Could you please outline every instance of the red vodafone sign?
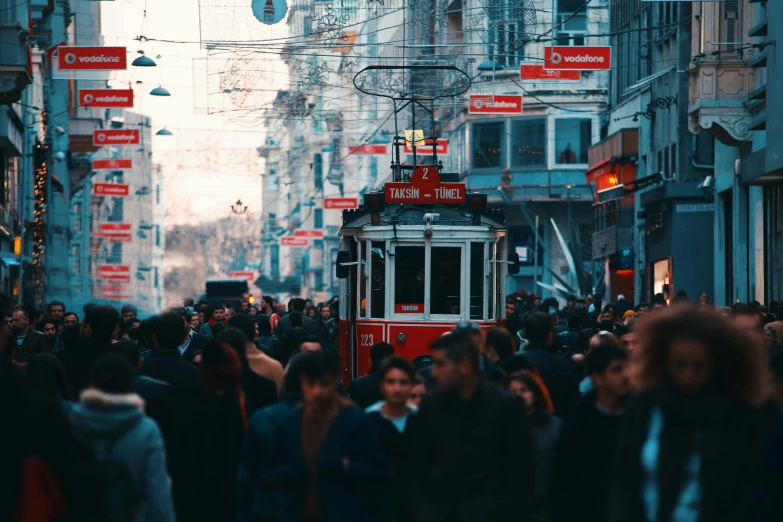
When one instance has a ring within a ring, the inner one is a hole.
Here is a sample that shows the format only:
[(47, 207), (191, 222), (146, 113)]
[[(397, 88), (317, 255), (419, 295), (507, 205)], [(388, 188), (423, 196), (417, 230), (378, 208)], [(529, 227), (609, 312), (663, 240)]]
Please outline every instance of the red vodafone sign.
[(93, 145), (98, 146), (125, 145), (136, 145), (140, 144), (140, 131), (137, 129), (108, 129), (104, 130), (97, 130), (93, 131)]
[[(425, 140), (425, 145), (416, 145), (416, 153), (422, 155), (432, 155), (436, 153), (439, 155), (444, 155), (448, 154), (448, 139), (438, 139), (436, 142), (435, 149), (433, 152), (432, 140)], [(403, 148), (403, 153), (409, 155), (413, 155), (413, 148), (406, 143)]]
[(323, 204), (324, 209), (337, 209), (341, 210), (346, 209), (358, 209), (359, 205), (358, 198), (334, 197), (329, 198), (325, 198)]
[(99, 274), (102, 276), (108, 275), (125, 274), (130, 274), (130, 266), (121, 264), (99, 264)]
[(129, 159), (96, 159), (92, 161), (92, 170), (96, 171), (101, 170), (123, 170), (132, 169), (132, 159), (128, 158)]
[(384, 198), (387, 203), (412, 203), (435, 204), (463, 204), (466, 199), (466, 183), (419, 183), (397, 182), (389, 182), (385, 184), (384, 193)]
[(92, 194), (99, 196), (125, 197), (129, 195), (129, 185), (125, 184), (105, 183), (95, 183), (93, 186)]
[(388, 151), (388, 146), (384, 144), (371, 144), (367, 145), (364, 145), (352, 147), (349, 147), (349, 154), (356, 155), (386, 155)]
[(569, 70), (547, 70), (542, 63), (536, 63), (534, 64), (520, 64), (520, 82), (552, 83), (571, 82), (581, 82), (581, 72)]
[(294, 237), (302, 238), (306, 238), (321, 239), (325, 236), (323, 230), (294, 230)]
[(100, 231), (103, 233), (127, 232), (131, 231), (131, 223), (100, 223)]
[(89, 70), (98, 71), (121, 70), (127, 69), (127, 53), (125, 47), (89, 47), (85, 46), (77, 47), (72, 47), (62, 46), (58, 48), (58, 65), (61, 71), (80, 71)]
[(228, 277), (234, 279), (244, 279), (249, 281), (253, 281), (256, 277), (253, 272), (237, 271), (231, 271), (228, 273)]
[(115, 90), (107, 89), (84, 89), (79, 91), (79, 106), (86, 108), (132, 108), (134, 104), (134, 94), (132, 89)]
[(597, 70), (607, 70), (611, 69), (611, 46), (557, 46), (555, 47), (546, 47), (544, 55), (544, 69), (551, 70), (572, 70), (576, 71)]
[(299, 247), (303, 247), (308, 246), (309, 241), (305, 238), (291, 237), (280, 237), (280, 246)]
[(469, 99), (469, 114), (522, 114), (522, 95), (471, 95)]

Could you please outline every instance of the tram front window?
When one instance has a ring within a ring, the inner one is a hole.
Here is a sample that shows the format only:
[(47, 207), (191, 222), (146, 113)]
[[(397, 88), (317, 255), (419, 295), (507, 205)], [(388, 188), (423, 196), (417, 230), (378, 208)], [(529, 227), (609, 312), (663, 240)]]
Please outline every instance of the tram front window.
[(431, 253), (430, 310), (430, 314), (460, 315), (461, 279), (461, 272), (462, 252), (460, 247), (433, 247)]
[(425, 246), (397, 246), (395, 250), (395, 313), (424, 313), (425, 253)]
[(385, 258), (385, 242), (371, 242), (371, 318), (384, 318), (385, 300)]

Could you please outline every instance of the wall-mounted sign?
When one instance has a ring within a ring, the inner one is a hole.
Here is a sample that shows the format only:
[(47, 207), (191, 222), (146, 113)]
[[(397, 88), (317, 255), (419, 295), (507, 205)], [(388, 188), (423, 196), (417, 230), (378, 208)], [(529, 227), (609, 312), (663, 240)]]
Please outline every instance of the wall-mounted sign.
[[(449, 143), (447, 139), (438, 139), (436, 142), (435, 152), (433, 152), (432, 140), (424, 140), (424, 145), (417, 145), (416, 150), (417, 155), (433, 155), (437, 151), (437, 155), (444, 155), (448, 154), (448, 145)], [(413, 155), (413, 148), (405, 144), (403, 148), (403, 153), (409, 155)]]
[(424, 313), (424, 304), (395, 304), (395, 313), (401, 314), (408, 313), (419, 314)]
[(127, 53), (125, 47), (93, 47), (89, 46), (75, 47), (62, 46), (57, 49), (58, 55), (58, 66), (61, 71), (76, 71), (87, 70), (100, 71), (123, 70), (127, 69)]
[(93, 145), (98, 146), (104, 146), (115, 145), (119, 146), (124, 145), (136, 145), (140, 144), (140, 131), (137, 129), (107, 129), (103, 130), (93, 130)]
[(577, 83), (581, 81), (581, 71), (559, 70), (546, 70), (543, 63), (532, 63), (530, 64), (520, 64), (520, 81), (523, 83), (531, 82), (540, 83)]
[(353, 147), (349, 147), (349, 154), (356, 155), (386, 155), (388, 152), (388, 146), (385, 144), (366, 144), (362, 145)]
[(99, 228), (102, 233), (130, 232), (132, 227), (130, 223), (124, 223), (117, 222), (113, 223), (101, 223)]
[(471, 95), (469, 99), (469, 114), (522, 114), (522, 95)]
[(85, 108), (132, 108), (134, 104), (134, 94), (132, 89), (83, 89), (79, 91), (79, 106)]
[(323, 205), (324, 209), (334, 209), (338, 210), (349, 209), (358, 209), (359, 207), (358, 198), (344, 197), (331, 197), (329, 198), (324, 198)]
[(712, 212), (716, 209), (714, 204), (677, 204), (675, 207), (676, 212)]
[(406, 182), (389, 182), (385, 184), (384, 193), (384, 198), (387, 203), (412, 203), (435, 204), (461, 204), (465, 202), (466, 196), (466, 184), (462, 183), (421, 183), (417, 184)]
[(121, 197), (125, 197), (129, 195), (129, 185), (125, 184), (107, 183), (94, 183), (92, 193), (94, 195), (100, 196)]
[(254, 17), (260, 22), (267, 25), (273, 25), (279, 23), (284, 17), (287, 11), (287, 4), (285, 0), (253, 0), (251, 6)]
[(321, 239), (324, 237), (324, 230), (294, 230), (294, 237), (300, 238), (304, 238)]
[(544, 51), (544, 69), (551, 70), (571, 70), (578, 71), (601, 70), (607, 70), (611, 69), (611, 46), (556, 46), (554, 47), (545, 47)]
[(304, 247), (308, 246), (309, 242), (307, 238), (289, 237), (280, 237), (280, 246), (299, 247)]
[(411, 130), (404, 130), (405, 138), (405, 146), (411, 146), (415, 144), (417, 147), (421, 145), (425, 144), (424, 135), (424, 131), (420, 129), (415, 129)]
[(107, 275), (128, 274), (130, 273), (130, 266), (122, 264), (100, 264), (98, 268), (99, 268), (99, 273), (103, 278)]
[(248, 281), (252, 281), (256, 278), (256, 274), (252, 272), (240, 271), (230, 271), (227, 276), (232, 279), (245, 279)]
[(125, 159), (94, 159), (92, 162), (92, 170), (96, 171), (103, 170), (123, 170), (132, 169), (132, 159), (127, 158)]
[(104, 239), (105, 241), (113, 243), (131, 243), (133, 239), (132, 233), (110, 232), (94, 232), (92, 237), (99, 237)]

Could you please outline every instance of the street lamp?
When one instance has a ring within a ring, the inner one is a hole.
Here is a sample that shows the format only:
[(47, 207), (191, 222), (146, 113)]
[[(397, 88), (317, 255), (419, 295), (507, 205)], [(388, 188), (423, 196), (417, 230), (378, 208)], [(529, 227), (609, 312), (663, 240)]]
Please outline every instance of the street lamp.
[(247, 213), (248, 207), (242, 203), (241, 199), (238, 199), (231, 207), (232, 212), (239, 215)]
[(138, 67), (155, 67), (156, 63), (150, 58), (145, 55), (144, 54), (143, 50), (138, 50), (140, 56), (134, 59), (131, 65)]
[(157, 96), (171, 96), (170, 92), (166, 89), (161, 86), (154, 88), (150, 93), (150, 95)]
[(156, 132), (156, 136), (171, 136), (174, 134), (173, 133), (165, 128), (162, 129)]

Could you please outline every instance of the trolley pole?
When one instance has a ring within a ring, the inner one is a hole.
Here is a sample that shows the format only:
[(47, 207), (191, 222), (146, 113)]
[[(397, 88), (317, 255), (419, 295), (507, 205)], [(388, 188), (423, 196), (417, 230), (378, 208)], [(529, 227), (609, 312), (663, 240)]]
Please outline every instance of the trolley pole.
[[(539, 242), (537, 239), (535, 242), (534, 257), (534, 280), (533, 293), (535, 293), (537, 289), (538, 275), (538, 260)], [(538, 239), (539, 221), (539, 217), (536, 213), (535, 218), (535, 235)]]

